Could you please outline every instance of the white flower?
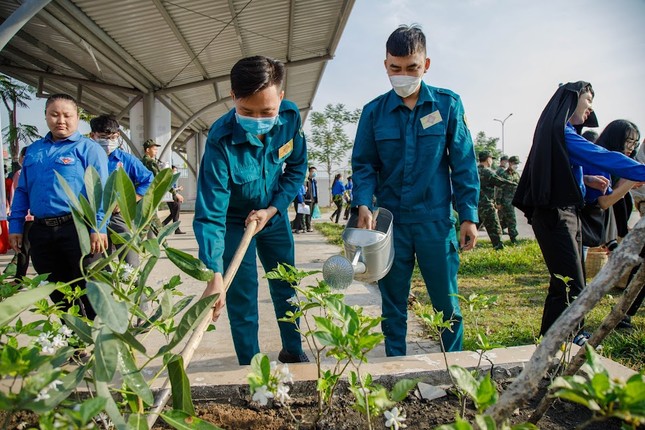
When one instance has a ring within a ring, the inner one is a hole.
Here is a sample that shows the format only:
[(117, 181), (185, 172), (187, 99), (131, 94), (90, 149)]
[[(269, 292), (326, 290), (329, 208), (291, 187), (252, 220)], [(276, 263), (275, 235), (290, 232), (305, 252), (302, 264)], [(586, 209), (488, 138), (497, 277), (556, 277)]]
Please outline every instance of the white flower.
[(48, 386), (48, 390), (53, 390), (57, 391), (57, 389), (59, 385), (63, 385), (63, 382), (59, 380), (53, 380)]
[(70, 337), (73, 335), (73, 331), (68, 327), (66, 325), (62, 325), (59, 330), (58, 333), (66, 337)]
[(45, 333), (40, 333), (36, 341), (42, 345), (48, 345), (50, 344), (49, 333), (43, 332)]
[(268, 390), (267, 386), (263, 384), (263, 386), (256, 388), (254, 393), (252, 397), (252, 400), (257, 402), (261, 404), (263, 406), (267, 405), (268, 401), (269, 398), (273, 398), (274, 394)]
[(277, 368), (277, 362), (275, 361), (271, 361), (270, 364), (270, 371), (273, 373)]
[(299, 303), (298, 297), (295, 295), (286, 300), (289, 304), (293, 306), (297, 306)]
[(396, 430), (407, 427), (407, 425), (402, 422), (406, 420), (406, 416), (403, 411), (399, 412), (398, 407), (394, 407), (391, 411), (385, 411), (384, 416), (386, 420), (385, 425), (386, 427), (393, 428)]
[(39, 401), (49, 399), (50, 397), (50, 395), (48, 393), (48, 389), (45, 388), (40, 391), (35, 399), (35, 401)]
[(59, 334), (52, 339), (51, 346), (56, 349), (68, 346), (68, 343), (66, 338)]
[(122, 270), (121, 277), (123, 281), (129, 281), (134, 273), (135, 271), (134, 267), (133, 266), (129, 264), (125, 264), (122, 268)]
[(282, 383), (292, 383), (294, 382), (293, 378), (293, 374), (289, 371), (288, 365), (284, 364), (281, 368), (278, 373), (277, 376), (278, 381)]
[(288, 386), (283, 384), (279, 384), (277, 388), (276, 394), (275, 397), (280, 403), (285, 404), (288, 399), (289, 401), (290, 397), (288, 393), (290, 391)]
[(39, 287), (43, 287), (49, 284), (49, 282), (45, 280), (41, 280), (38, 286)]
[(19, 423), (16, 427), (17, 430), (23, 430), (27, 428), (28, 424), (29, 423), (22, 421), (24, 422)]

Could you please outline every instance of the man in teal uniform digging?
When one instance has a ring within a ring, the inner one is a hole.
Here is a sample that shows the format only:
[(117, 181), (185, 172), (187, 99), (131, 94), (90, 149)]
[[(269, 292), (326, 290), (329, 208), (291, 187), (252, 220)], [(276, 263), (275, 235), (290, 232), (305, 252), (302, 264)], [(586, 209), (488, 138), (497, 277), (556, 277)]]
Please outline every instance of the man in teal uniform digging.
[[(256, 353), (260, 352), (258, 337), (258, 278), (256, 262), (256, 251), (266, 272), (277, 267), (278, 263), (294, 264), (294, 243), (287, 211), (304, 180), (307, 169), (306, 144), (302, 130), (299, 110), (295, 104), (283, 99), (284, 64), (266, 57), (256, 56), (239, 60), (231, 70), (231, 95), (236, 107), (216, 121), (210, 130), (199, 174), (194, 223), (194, 230), (199, 246), (199, 257), (216, 275), (207, 285), (204, 296), (221, 293), (213, 312), (213, 320), (217, 319), (226, 303), (235, 348), (240, 365), (248, 365)], [(278, 322), (283, 348), (279, 355), (279, 361), (288, 363), (309, 361), (303, 352), (300, 335), (292, 323)], [(256, 234), (252, 240), (228, 292), (224, 292), (223, 273), (229, 264), (242, 237), (246, 224), (257, 220)], [(288, 283), (269, 279), (269, 288), (277, 318), (284, 317), (286, 312), (295, 309), (288, 300), (296, 294)]]

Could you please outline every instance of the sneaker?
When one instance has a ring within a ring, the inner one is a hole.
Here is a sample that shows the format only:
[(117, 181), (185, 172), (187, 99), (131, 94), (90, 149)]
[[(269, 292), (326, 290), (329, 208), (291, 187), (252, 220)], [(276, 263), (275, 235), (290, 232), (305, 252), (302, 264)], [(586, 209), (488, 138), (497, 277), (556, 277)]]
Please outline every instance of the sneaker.
[(634, 329), (634, 327), (631, 322), (631, 318), (630, 316), (626, 316), (616, 325), (616, 329), (620, 329), (629, 330)]
[(311, 229), (307, 229), (307, 232), (313, 232), (314, 230), (310, 228)]
[(181, 230), (177, 229), (175, 232), (175, 234), (182, 235), (187, 233)]
[(591, 336), (591, 334), (587, 332), (583, 331), (580, 332), (580, 333), (575, 336), (572, 342), (577, 345), (580, 346), (584, 346), (587, 342)]
[(304, 352), (297, 355), (293, 354), (289, 352), (283, 348), (280, 352), (278, 356), (278, 360), (282, 363), (299, 363), (310, 362), (307, 356)]

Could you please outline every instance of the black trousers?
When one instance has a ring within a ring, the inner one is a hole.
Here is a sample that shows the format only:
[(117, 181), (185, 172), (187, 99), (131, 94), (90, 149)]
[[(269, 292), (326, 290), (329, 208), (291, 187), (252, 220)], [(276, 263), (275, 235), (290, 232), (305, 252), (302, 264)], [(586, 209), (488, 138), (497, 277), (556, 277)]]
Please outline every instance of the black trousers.
[(162, 223), (163, 225), (167, 225), (170, 221), (175, 222), (179, 220), (180, 209), (181, 205), (180, 203), (175, 201), (170, 201), (172, 202), (167, 202), (168, 207), (170, 211), (170, 214), (166, 217)]
[[(120, 235), (126, 233), (130, 232), (121, 214), (122, 213), (113, 213), (110, 219), (109, 226), (109, 230)], [(133, 250), (129, 250), (125, 255), (123, 259), (126, 263), (135, 268), (139, 266), (139, 257), (137, 253)], [(115, 245), (112, 243), (111, 234), (108, 234), (108, 253), (112, 254), (112, 247), (114, 246), (115, 250), (117, 250), (124, 245)]]
[[(585, 285), (585, 278), (582, 254), (581, 229), (578, 209), (574, 207), (566, 207), (562, 208), (535, 208), (532, 218), (532, 227), (550, 274), (550, 282), (543, 313), (540, 334), (544, 335), (551, 326), (568, 306), (581, 292)], [(566, 276), (570, 278), (568, 293), (565, 283), (554, 275)]]
[[(53, 282), (69, 282), (82, 276), (80, 263), (88, 264), (93, 259), (83, 259), (78, 237), (74, 224), (71, 220), (65, 224), (55, 227), (51, 227), (34, 222), (28, 234), (31, 247), (31, 254), (33, 266), (38, 274), (49, 274), (48, 281)], [(69, 303), (64, 298), (64, 294), (55, 290), (50, 296), (51, 300), (63, 309), (68, 310), (74, 305), (79, 305), (81, 314), (92, 320), (95, 318), (96, 314), (85, 294), (79, 300)], [(85, 280), (80, 280), (71, 285), (85, 289)]]

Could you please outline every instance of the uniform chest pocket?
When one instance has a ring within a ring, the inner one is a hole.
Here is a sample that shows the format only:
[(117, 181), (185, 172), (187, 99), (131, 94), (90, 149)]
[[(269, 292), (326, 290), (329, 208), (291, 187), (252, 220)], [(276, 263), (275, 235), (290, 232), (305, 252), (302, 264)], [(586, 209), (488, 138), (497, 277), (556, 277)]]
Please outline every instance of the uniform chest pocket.
[(237, 166), (232, 170), (231, 177), (232, 182), (237, 185), (243, 185), (260, 179), (261, 174), (261, 170), (259, 164), (248, 164)]
[(394, 127), (382, 127), (374, 129), (374, 136), (378, 153), (381, 158), (390, 159), (393, 157), (401, 158), (401, 134), (399, 129)]
[(261, 190), (260, 182), (261, 178), (261, 170), (259, 164), (247, 164), (243, 165), (238, 165), (231, 173), (231, 199), (248, 200), (256, 200)]
[(75, 156), (71, 155), (63, 155), (56, 158), (54, 162), (54, 170), (60, 174), (64, 178), (69, 182), (74, 180), (80, 175), (81, 180), (84, 174), (81, 162)]
[(432, 157), (439, 156), (445, 153), (446, 149), (446, 130), (444, 122), (440, 122), (424, 129), (420, 126), (417, 134), (417, 138), (419, 155)]

